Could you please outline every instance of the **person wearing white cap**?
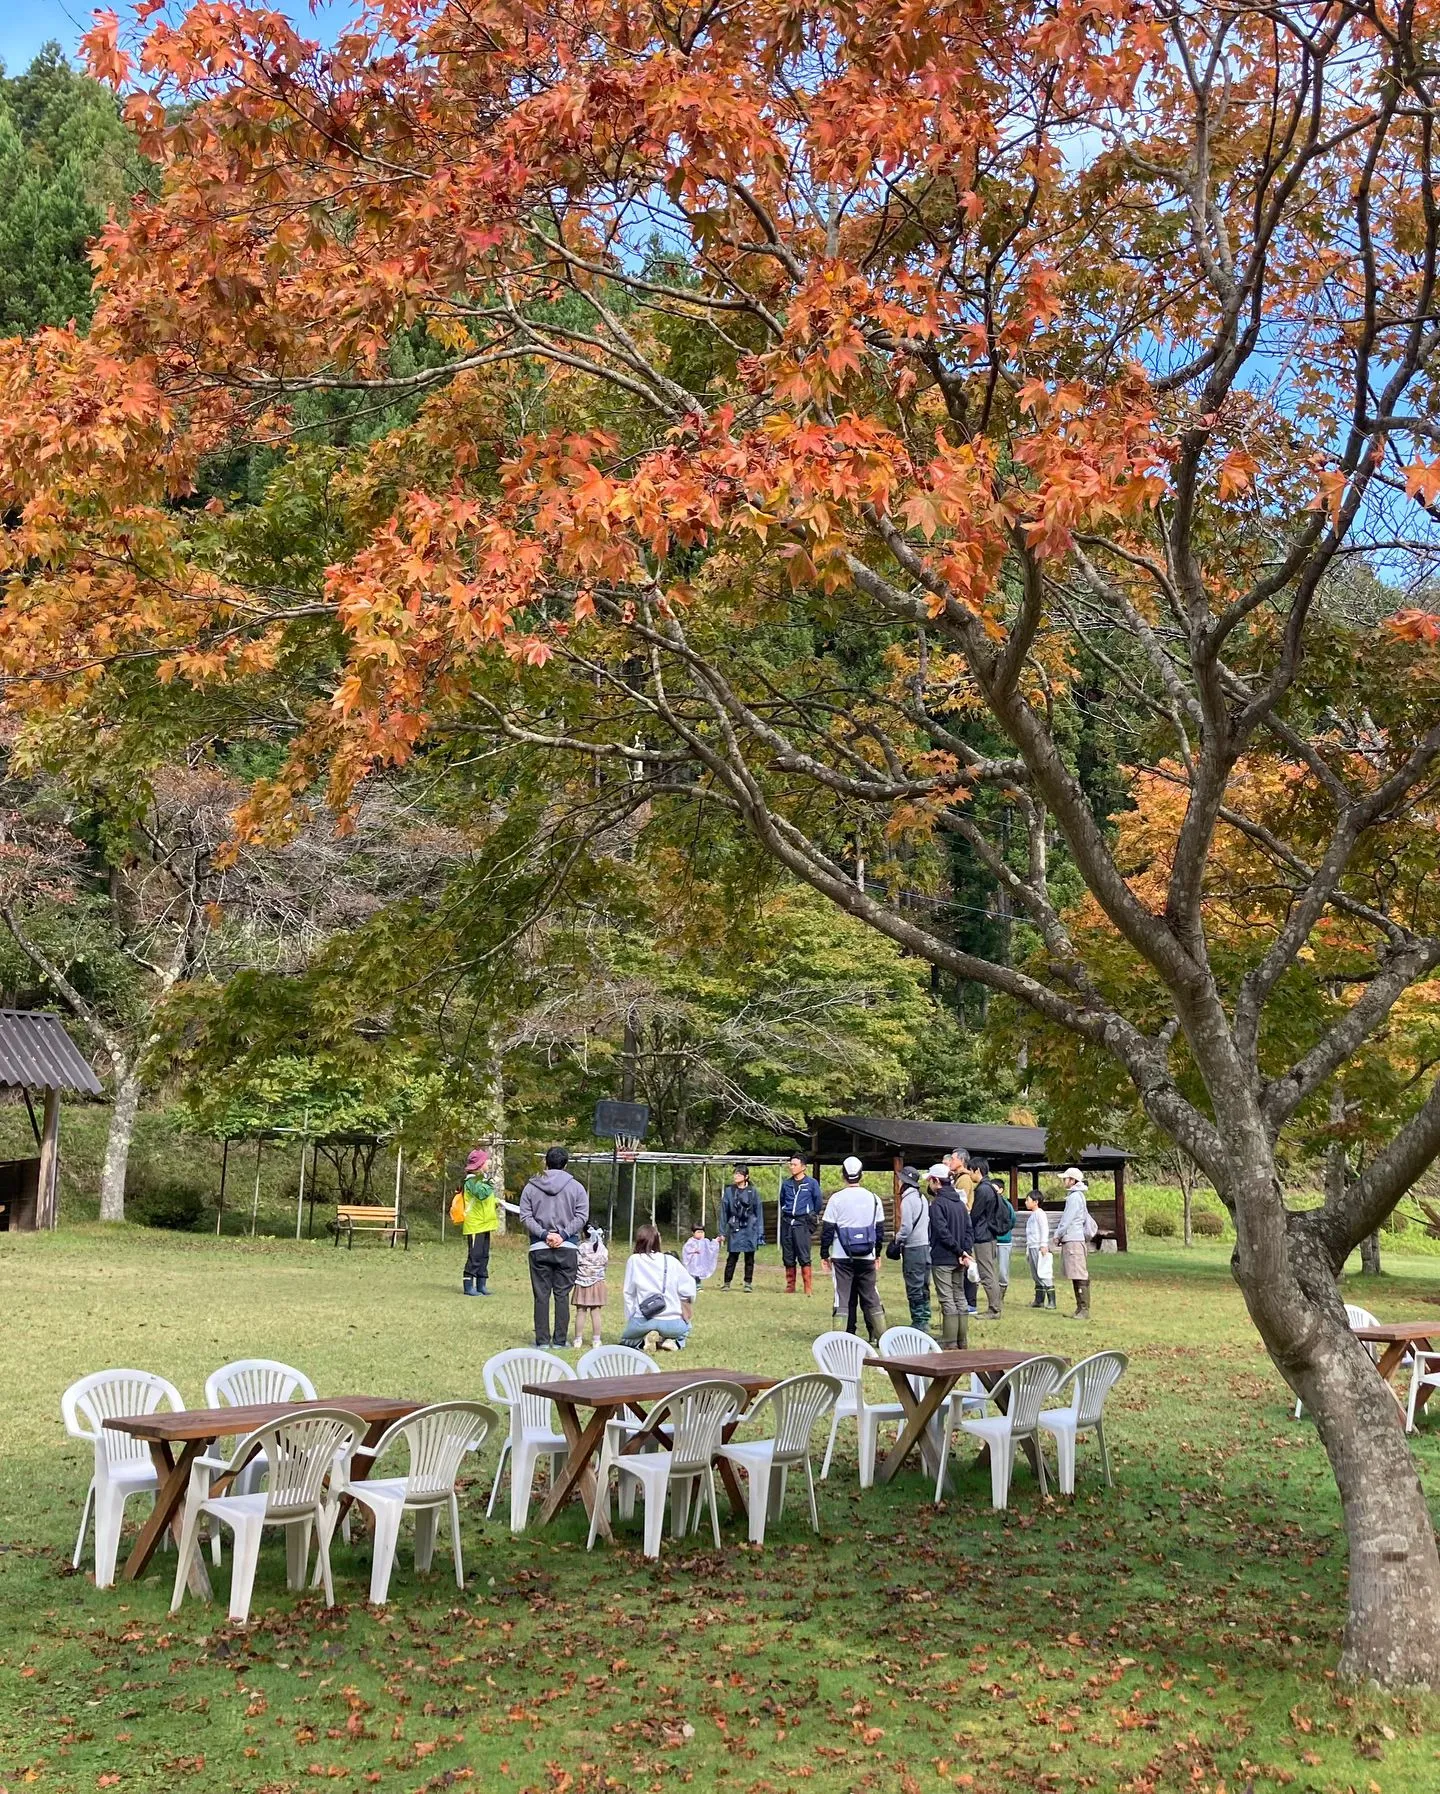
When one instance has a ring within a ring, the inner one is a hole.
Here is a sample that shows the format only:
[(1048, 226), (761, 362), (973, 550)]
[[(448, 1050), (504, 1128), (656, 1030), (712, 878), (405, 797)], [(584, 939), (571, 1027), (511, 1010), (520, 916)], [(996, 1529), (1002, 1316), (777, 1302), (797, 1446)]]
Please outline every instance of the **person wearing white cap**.
[(851, 1156), (842, 1161), (843, 1187), (831, 1196), (822, 1215), (821, 1242), (822, 1267), (833, 1266), (836, 1279), (837, 1307), (843, 1303), (847, 1310), (847, 1332), (857, 1332), (857, 1305), (862, 1310), (872, 1346), (877, 1346), (886, 1323), (878, 1289), (876, 1267), (884, 1239), (884, 1210), (879, 1198), (862, 1186), (863, 1166), (859, 1158)]
[(954, 1185), (946, 1162), (930, 1166), (925, 1178), (930, 1190), (930, 1243), (931, 1273), (939, 1296), (942, 1318), (941, 1348), (965, 1347), (968, 1343), (968, 1301), (965, 1275), (973, 1257), (973, 1231), (969, 1209), (961, 1191)]
[(1053, 1241), (1061, 1247), (1062, 1275), (1070, 1280), (1075, 1291), (1076, 1307), (1072, 1318), (1088, 1319), (1090, 1314), (1088, 1242), (1093, 1224), (1088, 1210), (1085, 1179), (1080, 1168), (1072, 1166), (1061, 1172), (1061, 1179), (1066, 1191), (1065, 1208), (1054, 1230)]

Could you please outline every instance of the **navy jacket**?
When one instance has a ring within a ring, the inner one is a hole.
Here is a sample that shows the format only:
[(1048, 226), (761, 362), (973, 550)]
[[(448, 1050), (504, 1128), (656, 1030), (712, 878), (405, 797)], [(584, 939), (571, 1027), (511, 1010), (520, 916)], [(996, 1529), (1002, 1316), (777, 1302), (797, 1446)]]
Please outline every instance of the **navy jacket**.
[(728, 1252), (752, 1252), (765, 1244), (763, 1214), (759, 1195), (752, 1185), (740, 1187), (732, 1185), (726, 1187), (721, 1199), (719, 1232), (725, 1237)]
[(780, 1187), (780, 1212), (792, 1219), (819, 1216), (823, 1207), (823, 1199), (820, 1185), (814, 1177), (807, 1174), (798, 1179), (787, 1177), (782, 1180)]
[(1000, 1207), (1000, 1193), (994, 1182), (988, 1178), (984, 1178), (976, 1185), (971, 1213), (974, 1240), (977, 1244), (994, 1242), (1005, 1229)]
[(958, 1266), (963, 1256), (973, 1253), (974, 1238), (971, 1214), (962, 1195), (953, 1184), (945, 1184), (930, 1200), (930, 1254), (932, 1266)]

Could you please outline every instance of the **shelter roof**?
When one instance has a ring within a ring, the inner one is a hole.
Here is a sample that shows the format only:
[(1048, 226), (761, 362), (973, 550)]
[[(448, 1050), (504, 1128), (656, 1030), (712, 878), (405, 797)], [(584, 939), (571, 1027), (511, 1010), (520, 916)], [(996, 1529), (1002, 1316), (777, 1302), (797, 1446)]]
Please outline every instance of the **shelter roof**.
[[(853, 1153), (871, 1170), (891, 1169), (896, 1152), (916, 1161), (932, 1161), (954, 1147), (973, 1155), (985, 1157), (994, 1169), (1016, 1166), (1046, 1168), (1053, 1162), (1048, 1158), (1046, 1129), (1036, 1126), (1013, 1126), (867, 1116), (837, 1116), (810, 1120), (813, 1141), (821, 1161), (833, 1163)], [(1109, 1145), (1091, 1145), (1064, 1163), (1076, 1163), (1084, 1170), (1104, 1171), (1124, 1164), (1130, 1155)]]
[(99, 1096), (103, 1088), (93, 1069), (70, 1038), (59, 1016), (49, 1012), (0, 1008), (0, 1086), (47, 1090), (72, 1090)]

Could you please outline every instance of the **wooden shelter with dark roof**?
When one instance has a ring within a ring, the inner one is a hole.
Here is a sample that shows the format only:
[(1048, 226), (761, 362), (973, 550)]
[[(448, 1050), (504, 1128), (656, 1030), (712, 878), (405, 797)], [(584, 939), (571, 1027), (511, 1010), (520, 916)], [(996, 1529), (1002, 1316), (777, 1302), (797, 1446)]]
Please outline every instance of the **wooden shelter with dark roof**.
[[(1102, 1240), (1112, 1238), (1121, 1252), (1128, 1248), (1125, 1208), (1125, 1170), (1130, 1154), (1109, 1145), (1091, 1145), (1071, 1157), (1055, 1160), (1048, 1154), (1047, 1131), (1041, 1127), (915, 1120), (887, 1117), (839, 1116), (809, 1119), (811, 1156), (817, 1177), (822, 1165), (835, 1165), (848, 1156), (858, 1157), (867, 1171), (890, 1171), (895, 1175), (897, 1193), (899, 1172), (907, 1162), (922, 1171), (952, 1149), (962, 1149), (972, 1158), (985, 1157), (992, 1172), (1007, 1173), (1011, 1204), (1020, 1210), (1022, 1176), (1038, 1192), (1042, 1176), (1076, 1164), (1088, 1179), (1109, 1176), (1113, 1181), (1113, 1198), (1088, 1197), (1088, 1204)], [(1059, 1212), (1064, 1202), (1051, 1198), (1041, 1202), (1044, 1209)]]
[[(60, 1096), (67, 1091), (99, 1096), (102, 1087), (93, 1069), (70, 1038), (60, 1017), (50, 1012), (0, 1009), (0, 1088), (20, 1089), (37, 1147), (36, 1156), (0, 1162), (0, 1230), (23, 1231), (54, 1228), (58, 1219), (58, 1191)], [(32, 1092), (42, 1094), (42, 1114), (37, 1117)]]

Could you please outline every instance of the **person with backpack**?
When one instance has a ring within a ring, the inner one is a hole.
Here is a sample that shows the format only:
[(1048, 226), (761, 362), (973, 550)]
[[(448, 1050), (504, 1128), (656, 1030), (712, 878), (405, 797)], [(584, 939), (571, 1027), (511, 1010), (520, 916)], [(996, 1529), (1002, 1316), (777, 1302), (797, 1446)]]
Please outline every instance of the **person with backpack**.
[(972, 1160), (972, 1170), (978, 1173), (971, 1204), (971, 1218), (974, 1240), (974, 1258), (980, 1281), (985, 1290), (988, 1306), (984, 1319), (999, 1320), (1002, 1310), (1003, 1298), (999, 1277), (998, 1241), (1001, 1235), (1011, 1233), (1014, 1225), (1013, 1209), (989, 1174), (988, 1162), (984, 1158)]
[(1077, 1306), (1071, 1318), (1090, 1319), (1090, 1276), (1088, 1268), (1088, 1244), (1096, 1228), (1088, 1210), (1086, 1181), (1081, 1170), (1072, 1166), (1061, 1172), (1061, 1180), (1065, 1187), (1065, 1208), (1054, 1230), (1053, 1239), (1061, 1247), (1062, 1275), (1072, 1282)]
[(756, 1250), (764, 1244), (763, 1216), (759, 1196), (750, 1181), (749, 1166), (740, 1164), (735, 1166), (732, 1185), (724, 1191), (721, 1202), (719, 1237), (728, 1252), (722, 1287), (726, 1291), (730, 1290), (739, 1258), (744, 1257), (744, 1292), (752, 1292)]
[(940, 1303), (942, 1320), (941, 1349), (965, 1348), (968, 1344), (968, 1313), (967, 1272), (973, 1256), (973, 1235), (970, 1212), (962, 1192), (953, 1184), (948, 1163), (937, 1163), (925, 1174), (930, 1193), (929, 1231), (931, 1270)]
[(911, 1325), (927, 1333), (931, 1325), (929, 1203), (916, 1168), (905, 1165), (900, 1174), (902, 1193), (898, 1229), (887, 1251), (887, 1256), (900, 1259)]
[(795, 1293), (798, 1270), (805, 1295), (812, 1295), (812, 1236), (823, 1206), (822, 1192), (818, 1181), (807, 1173), (804, 1159), (799, 1154), (791, 1156), (787, 1175), (781, 1182), (779, 1200), (779, 1237), (785, 1271), (786, 1293)]
[(872, 1347), (877, 1347), (886, 1324), (878, 1288), (877, 1264), (884, 1241), (884, 1210), (879, 1198), (863, 1187), (863, 1164), (853, 1155), (842, 1162), (843, 1186), (830, 1197), (822, 1216), (821, 1239), (822, 1269), (834, 1267), (837, 1305), (847, 1308), (847, 1333), (857, 1333), (857, 1306), (863, 1313)]
[(467, 1253), (462, 1280), (462, 1290), (465, 1295), (488, 1297), (488, 1273), (492, 1234), (499, 1222), (499, 1207), (493, 1182), (488, 1174), (489, 1152), (481, 1147), (469, 1154), (463, 1186), (451, 1208), (451, 1219), (458, 1222), (466, 1239)]

